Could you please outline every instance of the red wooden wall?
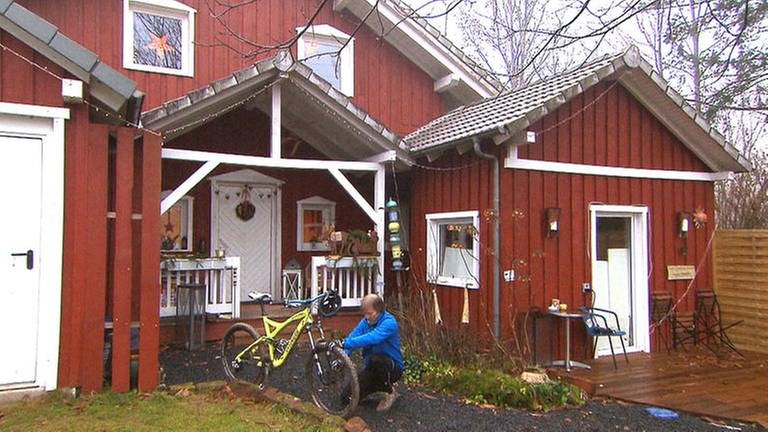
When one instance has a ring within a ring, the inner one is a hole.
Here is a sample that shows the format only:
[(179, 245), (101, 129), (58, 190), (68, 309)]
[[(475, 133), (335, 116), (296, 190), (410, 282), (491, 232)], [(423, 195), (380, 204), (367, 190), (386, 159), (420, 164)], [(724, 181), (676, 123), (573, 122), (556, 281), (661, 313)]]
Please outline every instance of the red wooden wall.
[[(242, 56), (221, 43), (247, 52), (247, 46), (226, 35), (225, 28), (210, 15), (207, 5), (218, 2), (202, 0), (181, 0), (197, 10), (196, 21), (195, 76), (191, 78), (122, 69), (122, 30), (123, 0), (69, 0), (65, 1), (19, 0), (21, 4), (55, 24), (68, 36), (98, 54), (101, 60), (135, 80), (141, 90), (147, 94), (144, 109), (150, 109), (252, 64), (257, 60), (275, 54), (269, 53), (256, 58)], [(413, 130), (442, 113), (442, 102), (433, 89), (433, 80), (387, 43), (379, 41), (374, 33), (364, 25), (355, 36), (355, 103), (397, 133), (404, 134)], [(294, 36), (296, 27), (303, 26), (322, 2), (318, 0), (260, 0), (229, 13), (228, 24), (232, 30), (247, 39), (266, 45), (281, 43)], [(314, 24), (329, 24), (349, 34), (353, 32), (359, 21), (350, 15), (333, 13), (332, 2), (327, 2)]]
[[(139, 387), (146, 390), (154, 389), (158, 382), (158, 345), (159, 265), (141, 266), (141, 262), (159, 263), (159, 240), (160, 138), (150, 135), (138, 142), (134, 142), (135, 130), (90, 123), (88, 106), (69, 104), (70, 118), (65, 124), (64, 232), (60, 348), (58, 385), (64, 387), (81, 387), (85, 392), (102, 389), (105, 323), (111, 316), (114, 324), (113, 390), (128, 390), (131, 322), (140, 322)], [(61, 82), (55, 77), (34, 67), (10, 52), (3, 50), (0, 54), (0, 101), (7, 102), (62, 107)], [(1, 43), (59, 76), (69, 77), (64, 71), (6, 33), (0, 32)], [(110, 141), (117, 147), (117, 173), (110, 174)], [(114, 209), (109, 188), (115, 189), (119, 204)], [(115, 188), (116, 177), (124, 180)], [(115, 211), (115, 218), (108, 217), (108, 211)], [(138, 182), (127, 181), (135, 177)]]
[[(503, 169), (501, 180), (501, 268), (515, 268), (517, 275), (515, 283), (501, 282), (502, 338), (509, 337), (514, 313), (547, 306), (552, 298), (559, 298), (573, 308), (585, 305), (587, 300), (581, 295), (581, 282), (591, 282), (589, 203), (648, 206), (650, 214), (650, 285), (652, 291), (669, 291), (677, 298), (682, 296), (689, 281), (666, 281), (666, 265), (697, 264), (705, 257), (693, 288), (710, 288), (712, 282), (711, 255), (703, 256), (715, 224), (710, 223), (702, 229), (691, 231), (687, 239), (677, 238), (677, 212), (702, 207), (708, 215), (713, 215), (713, 184), (708, 182), (637, 179)], [(528, 129), (538, 132), (537, 142), (521, 149), (519, 157), (552, 161), (643, 168), (709, 171), (702, 163), (620, 85), (613, 87), (593, 105), (580, 113), (581, 109), (610, 86), (602, 84), (573, 100)], [(481, 216), (481, 289), (470, 293), (470, 331), (485, 333), (493, 322), (492, 307), (492, 242), (491, 223), (482, 216), (485, 210), (492, 208), (492, 186), (490, 163), (470, 155), (450, 153), (431, 164), (437, 167), (468, 167), (450, 173), (414, 168), (411, 185), (411, 247), (413, 254), (413, 284), (425, 288), (425, 213), (479, 209)], [(463, 302), (463, 290), (436, 286), (445, 322), (458, 326)], [(562, 208), (560, 234), (549, 240), (543, 232), (544, 212), (547, 207)], [(694, 296), (692, 291), (679, 306), (682, 311), (693, 309)], [(494, 149), (503, 161), (507, 149)], [(688, 248), (687, 256), (678, 251), (684, 246)], [(573, 353), (582, 356), (581, 349)]]

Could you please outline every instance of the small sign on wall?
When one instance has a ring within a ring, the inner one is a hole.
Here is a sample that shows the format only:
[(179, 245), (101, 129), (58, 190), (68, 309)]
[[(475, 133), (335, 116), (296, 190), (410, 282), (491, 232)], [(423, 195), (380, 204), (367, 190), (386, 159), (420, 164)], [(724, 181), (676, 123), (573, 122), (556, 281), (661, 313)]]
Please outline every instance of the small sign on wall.
[(691, 265), (667, 265), (667, 276), (668, 280), (690, 280), (694, 278), (696, 273), (695, 266)]

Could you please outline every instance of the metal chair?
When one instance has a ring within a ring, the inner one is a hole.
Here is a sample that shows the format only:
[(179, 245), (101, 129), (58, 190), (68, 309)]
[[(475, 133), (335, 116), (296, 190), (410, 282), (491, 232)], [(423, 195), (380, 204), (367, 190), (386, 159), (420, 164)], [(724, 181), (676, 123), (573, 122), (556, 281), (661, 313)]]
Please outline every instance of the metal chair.
[[(594, 337), (592, 356), (594, 358), (597, 347), (597, 339), (602, 336), (607, 337), (608, 339), (615, 369), (618, 369), (613, 345), (611, 337), (619, 337), (626, 362), (629, 364), (629, 360), (627, 355), (623, 337), (627, 335), (626, 331), (621, 330), (617, 314), (609, 310), (597, 308), (582, 307), (580, 310), (585, 313), (583, 319), (588, 337), (587, 344)], [(609, 326), (608, 321), (604, 314), (612, 315), (615, 321), (615, 328)]]
[(664, 345), (668, 353), (670, 352), (670, 336), (667, 332), (671, 330), (671, 325), (667, 326), (664, 322), (666, 321), (671, 322), (671, 318), (673, 305), (673, 296), (668, 292), (660, 291), (651, 293), (651, 322), (656, 327), (658, 338)]
[(697, 328), (705, 345), (713, 351), (711, 345), (728, 348), (743, 358), (743, 355), (735, 346), (725, 331), (742, 323), (742, 319), (724, 326), (720, 306), (714, 291), (710, 290), (698, 290), (696, 293), (696, 306)]
[(680, 347), (685, 351), (687, 342), (691, 341), (694, 345), (698, 345), (699, 337), (697, 322), (697, 314), (694, 312), (679, 312), (675, 311), (670, 317), (672, 328), (673, 349), (676, 350)]

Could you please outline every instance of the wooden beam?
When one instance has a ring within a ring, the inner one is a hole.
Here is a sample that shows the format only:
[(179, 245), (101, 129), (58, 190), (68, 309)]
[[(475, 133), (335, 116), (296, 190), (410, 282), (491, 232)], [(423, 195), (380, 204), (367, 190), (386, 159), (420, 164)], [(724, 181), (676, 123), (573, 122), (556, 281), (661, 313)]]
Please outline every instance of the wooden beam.
[(383, 152), (367, 158), (362, 161), (379, 163), (383, 162), (394, 161), (397, 159), (396, 150), (389, 150), (384, 152)]
[(199, 168), (189, 177), (166, 197), (162, 201), (159, 214), (163, 214), (167, 211), (187, 193), (217, 167), (221, 163), (216, 161), (208, 161)]
[(246, 166), (277, 168), (300, 169), (324, 169), (335, 168), (340, 170), (359, 171), (376, 171), (380, 168), (380, 164), (372, 162), (344, 161), (332, 160), (294, 159), (283, 158), (279, 159), (268, 157), (252, 156), (222, 153), (191, 150), (163, 148), (162, 151), (162, 158), (166, 159), (207, 162), (212, 161), (222, 163)]
[(92, 125), (87, 141), (88, 153), (88, 170), (87, 195), (79, 198), (86, 202), (88, 212), (82, 215), (88, 227), (86, 234), (87, 245), (85, 247), (83, 260), (78, 264), (86, 268), (85, 283), (80, 289), (84, 292), (83, 305), (84, 314), (80, 315), (82, 328), (81, 357), (82, 364), (80, 385), (83, 392), (100, 391), (103, 385), (104, 326), (107, 279), (106, 259), (107, 247), (107, 230), (108, 162), (108, 150), (109, 132), (107, 128), (99, 125)]
[(456, 73), (452, 73), (437, 79), (434, 83), (434, 91), (437, 93), (442, 93), (452, 89), (458, 86), (461, 81), (460, 77)]
[(281, 129), (282, 125), (281, 116), (281, 85), (278, 83), (272, 86), (271, 91), (271, 157), (277, 159), (281, 158)]
[(134, 164), (134, 129), (120, 128), (117, 135), (117, 147), (115, 207), (116, 211), (114, 248), (114, 264), (112, 269), (113, 283), (113, 308), (112, 315), (113, 321), (112, 358), (112, 390), (116, 392), (125, 392), (130, 389), (131, 317), (132, 263), (132, 208)]
[(341, 171), (335, 168), (329, 168), (328, 170), (331, 174), (338, 182), (375, 224), (379, 223), (377, 211), (373, 208), (348, 179), (344, 175)]
[(572, 174), (636, 178), (644, 178), (660, 180), (671, 180), (712, 182), (729, 178), (732, 172), (708, 172), (648, 169), (567, 163), (536, 160), (519, 158), (517, 146), (510, 145), (507, 158), (505, 158), (505, 168)]
[(160, 333), (159, 322), (160, 288), (160, 247), (158, 234), (160, 225), (160, 214), (157, 210), (160, 206), (159, 194), (161, 189), (161, 155), (162, 139), (147, 132), (144, 136), (142, 155), (141, 227), (140, 242), (141, 246), (140, 275), (140, 311), (139, 368), (138, 387), (139, 391), (153, 391), (159, 383), (159, 337)]

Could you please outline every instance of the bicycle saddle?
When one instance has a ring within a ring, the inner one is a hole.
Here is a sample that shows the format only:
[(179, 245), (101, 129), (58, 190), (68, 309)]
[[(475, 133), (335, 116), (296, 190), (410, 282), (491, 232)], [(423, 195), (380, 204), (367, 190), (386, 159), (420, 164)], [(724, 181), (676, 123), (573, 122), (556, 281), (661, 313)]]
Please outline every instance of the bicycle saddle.
[(248, 293), (248, 297), (255, 301), (257, 303), (270, 303), (273, 301), (271, 295), (267, 293), (261, 293), (253, 291), (252, 291)]

